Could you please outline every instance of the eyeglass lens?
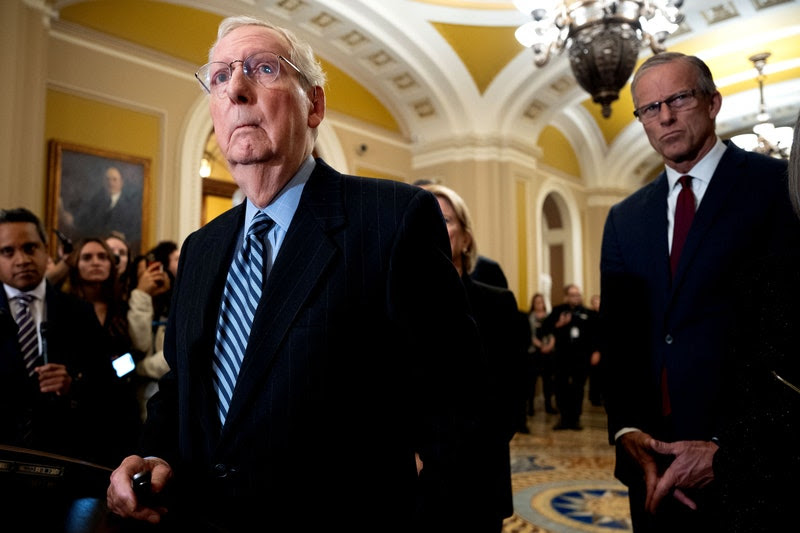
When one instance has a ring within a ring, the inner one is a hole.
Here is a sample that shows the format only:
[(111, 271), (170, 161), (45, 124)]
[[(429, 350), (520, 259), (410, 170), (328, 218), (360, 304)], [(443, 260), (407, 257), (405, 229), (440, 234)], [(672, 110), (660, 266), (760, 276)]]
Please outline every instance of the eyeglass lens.
[(675, 94), (662, 101), (652, 103), (637, 110), (637, 116), (641, 119), (647, 121), (651, 120), (658, 116), (661, 110), (661, 106), (665, 105), (669, 108), (675, 110), (686, 108), (694, 102), (695, 91), (691, 90)]
[(237, 60), (227, 64), (223, 62), (211, 62), (200, 69), (198, 76), (209, 91), (218, 95), (225, 90), (227, 82), (232, 78), (235, 63), (242, 63), (243, 74), (249, 79), (265, 86), (271, 83), (277, 78), (280, 68), (280, 60), (278, 56), (270, 52), (261, 52), (247, 57), (243, 60)]

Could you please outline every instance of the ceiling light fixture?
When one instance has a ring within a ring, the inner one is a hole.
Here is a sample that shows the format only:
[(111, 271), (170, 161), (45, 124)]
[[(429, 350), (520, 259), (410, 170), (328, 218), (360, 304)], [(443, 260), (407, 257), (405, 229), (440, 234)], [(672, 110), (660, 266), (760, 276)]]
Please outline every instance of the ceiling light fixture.
[(771, 52), (763, 52), (749, 57), (757, 72), (757, 78), (760, 98), (758, 112), (756, 116), (757, 123), (753, 128), (753, 132), (734, 136), (730, 139), (738, 146), (748, 151), (759, 152), (777, 158), (788, 159), (793, 137), (793, 129), (789, 127), (776, 127), (770, 121), (770, 115), (767, 111), (764, 96), (764, 83), (766, 76), (763, 71)]
[(539, 67), (546, 65), (553, 54), (561, 53), (565, 47), (569, 52), (571, 68), (578, 82), (602, 108), (602, 115), (607, 119), (611, 114), (611, 103), (618, 99), (618, 92), (627, 82), (635, 66), (641, 47), (649, 45), (654, 54), (664, 50), (663, 43), (669, 34), (674, 32), (684, 17), (679, 10), (684, 0), (582, 0), (512, 0), (519, 11), (531, 16), (533, 20), (519, 27), (515, 34), (518, 41), (533, 50), (535, 64)]

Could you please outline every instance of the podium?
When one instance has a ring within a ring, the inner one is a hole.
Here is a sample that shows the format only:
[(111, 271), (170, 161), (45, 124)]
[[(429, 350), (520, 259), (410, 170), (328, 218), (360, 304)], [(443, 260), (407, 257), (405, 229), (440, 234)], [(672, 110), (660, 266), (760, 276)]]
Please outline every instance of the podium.
[(0, 522), (4, 531), (45, 531), (57, 533), (102, 533), (119, 531), (118, 527), (112, 524), (111, 515), (106, 507), (106, 493), (112, 469), (73, 458), (22, 448), (0, 445)]

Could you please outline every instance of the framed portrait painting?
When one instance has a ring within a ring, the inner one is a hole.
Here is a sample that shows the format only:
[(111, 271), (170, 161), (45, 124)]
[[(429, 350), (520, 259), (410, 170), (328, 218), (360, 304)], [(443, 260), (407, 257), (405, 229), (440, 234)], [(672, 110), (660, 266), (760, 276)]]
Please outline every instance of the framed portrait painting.
[[(87, 237), (98, 237), (104, 239), (113, 231), (122, 233), (127, 239), (132, 256), (142, 253), (149, 230), (149, 197), (150, 163), (149, 159), (51, 140), (49, 144), (49, 163), (47, 209), (47, 226), (58, 230), (74, 242)], [(51, 239), (53, 250), (57, 245), (57, 239)]]

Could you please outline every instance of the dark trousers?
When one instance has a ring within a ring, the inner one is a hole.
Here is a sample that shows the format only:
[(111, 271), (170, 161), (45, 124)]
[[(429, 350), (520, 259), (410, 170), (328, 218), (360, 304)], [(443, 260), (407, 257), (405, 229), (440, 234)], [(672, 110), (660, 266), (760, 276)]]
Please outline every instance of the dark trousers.
[(565, 370), (556, 373), (556, 401), (560, 416), (562, 425), (573, 427), (579, 424), (580, 415), (582, 414), (582, 406), (584, 395), (584, 389), (587, 377), (587, 373), (582, 370)]

